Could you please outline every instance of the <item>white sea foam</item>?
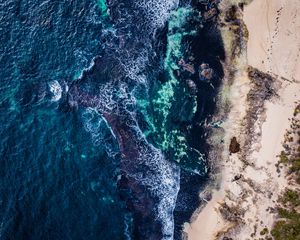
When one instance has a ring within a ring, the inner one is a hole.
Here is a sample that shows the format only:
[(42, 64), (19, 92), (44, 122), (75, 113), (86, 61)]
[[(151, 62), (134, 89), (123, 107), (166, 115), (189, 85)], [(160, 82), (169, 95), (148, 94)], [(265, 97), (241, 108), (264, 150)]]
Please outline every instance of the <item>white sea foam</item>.
[(106, 127), (104, 122), (101, 116), (95, 109), (91, 108), (87, 108), (83, 113), (84, 123), (84, 127), (86, 131), (90, 133), (93, 140), (93, 143), (96, 145), (100, 145), (104, 139), (103, 128), (105, 128)]
[(87, 52), (79, 49), (76, 49), (73, 53), (76, 60), (76, 63), (80, 66), (87, 66), (89, 63), (89, 59), (88, 61), (87, 54), (88, 56)]
[[(134, 97), (129, 91), (126, 83), (120, 83), (117, 87), (110, 83), (100, 86), (99, 89), (100, 95), (96, 97), (97, 98), (91, 101), (96, 101), (96, 107), (91, 108), (87, 108), (83, 113), (84, 126), (85, 130), (91, 134), (92, 141), (95, 146), (106, 146), (105, 150), (110, 156), (116, 154), (116, 153), (111, 146), (107, 144), (108, 137), (112, 137), (116, 139), (114, 133), (105, 119), (102, 114), (107, 113), (111, 114), (112, 113), (121, 116), (124, 114), (134, 114), (133, 109), (133, 106), (137, 103)], [(107, 130), (111, 131), (111, 135), (109, 135)]]
[(161, 221), (163, 228), (164, 240), (173, 239), (174, 229), (173, 211), (175, 207), (177, 196), (179, 189), (179, 169), (172, 163), (166, 160), (164, 156), (161, 151), (155, 148), (149, 144), (149, 147), (140, 152), (139, 160), (144, 164), (154, 170), (154, 173), (147, 173), (142, 180), (145, 184), (149, 185), (151, 190), (155, 195), (159, 197), (159, 202), (156, 209), (157, 213), (157, 220)]
[[(98, 109), (91, 108), (87, 108), (83, 113), (82, 115), (84, 128), (86, 131), (90, 133), (92, 141), (94, 146), (99, 146), (103, 147), (105, 151), (108, 155), (110, 157), (115, 157), (118, 153), (116, 149), (111, 145), (111, 141), (109, 141), (112, 137), (115, 138), (115, 137), (111, 129), (104, 118), (102, 116), (97, 110)], [(109, 134), (108, 130), (112, 133), (113, 134)]]
[(50, 91), (53, 95), (51, 100), (55, 102), (60, 100), (62, 96), (62, 88), (58, 81), (54, 80), (55, 81), (52, 81), (48, 83), (50, 90)]
[(133, 107), (136, 103), (136, 99), (135, 98), (131, 92), (129, 92), (128, 87), (126, 83), (120, 83), (117, 85), (113, 85), (112, 83), (108, 83), (100, 86), (99, 89), (100, 94), (96, 99), (97, 104), (96, 109), (101, 112), (113, 113), (119, 115), (117, 116), (121, 116), (124, 114), (124, 110), (127, 110), (127, 112), (131, 112), (133, 111)]
[(141, 0), (136, 3), (143, 9), (146, 14), (147, 19), (151, 24), (153, 28), (154, 29), (163, 27), (168, 19), (170, 15), (170, 12), (178, 7), (179, 1), (180, 0), (150, 0), (152, 1), (146, 0)]
[[(150, 36), (158, 29), (163, 27), (169, 18), (172, 10), (177, 9), (180, 0), (141, 0), (135, 2), (138, 8), (142, 10), (144, 19), (140, 21), (145, 23), (141, 26)], [(143, 84), (144, 86), (147, 82), (147, 78), (143, 72), (149, 63), (149, 56), (155, 54), (152, 50), (152, 46), (150, 43), (146, 44), (149, 39), (145, 39), (144, 44), (148, 45), (142, 49), (139, 49), (138, 53), (133, 54), (125, 49), (122, 49), (122, 53), (120, 57), (120, 61), (124, 68), (127, 77), (133, 80), (138, 84)]]
[(165, 159), (165, 157), (162, 152), (147, 141), (140, 129), (137, 125), (131, 128), (134, 128), (138, 136), (136, 140), (137, 145), (139, 145), (139, 150), (138, 163), (142, 166), (142, 170), (146, 169), (150, 169), (150, 171), (145, 173), (138, 171), (130, 175), (140, 181), (150, 189), (151, 193), (160, 199), (155, 209), (156, 213), (156, 219), (162, 223), (163, 228), (164, 240), (172, 240), (174, 232), (174, 226), (173, 211), (175, 207), (177, 196), (179, 189), (180, 174), (179, 169), (175, 164)]
[(141, 73), (144, 69), (148, 60), (146, 56), (144, 57), (139, 57), (130, 61), (127, 61), (124, 65), (124, 69), (126, 73), (126, 76), (140, 84), (145, 84), (146, 82), (146, 77), (145, 75)]

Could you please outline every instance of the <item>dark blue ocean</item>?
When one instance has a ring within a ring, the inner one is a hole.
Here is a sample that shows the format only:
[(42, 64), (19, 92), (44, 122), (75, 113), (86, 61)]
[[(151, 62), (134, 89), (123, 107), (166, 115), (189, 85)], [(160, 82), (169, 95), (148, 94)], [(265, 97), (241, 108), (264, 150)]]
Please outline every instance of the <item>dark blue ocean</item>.
[(198, 194), (206, 183), (209, 170), (206, 158), (210, 149), (206, 142), (207, 131), (202, 125), (210, 120), (214, 113), (217, 90), (223, 74), (220, 62), (225, 56), (217, 27), (213, 19), (203, 17), (205, 12), (217, 7), (215, 1), (143, 0), (0, 0), (0, 240), (49, 240), (68, 239), (72, 240), (178, 239), (182, 238), (182, 226), (201, 203)]
[(1, 87), (0, 128), (1, 134), (0, 187), (0, 239), (101, 239), (124, 239), (126, 211), (122, 202), (118, 201), (116, 194), (116, 161), (107, 154), (104, 146), (95, 145), (90, 133), (85, 129), (84, 114), (77, 112), (65, 112), (60, 110), (57, 102), (51, 101), (48, 83), (52, 81), (71, 81), (85, 68), (89, 66), (91, 60), (101, 49), (100, 36), (103, 28), (99, 9), (95, 1), (9, 1), (0, 2), (0, 50)]

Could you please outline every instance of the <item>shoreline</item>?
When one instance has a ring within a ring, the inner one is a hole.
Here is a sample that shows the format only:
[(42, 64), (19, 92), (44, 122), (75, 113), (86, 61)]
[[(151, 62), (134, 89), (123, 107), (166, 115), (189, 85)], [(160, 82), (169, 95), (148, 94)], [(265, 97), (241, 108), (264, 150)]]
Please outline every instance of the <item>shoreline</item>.
[[(275, 164), (278, 160), (278, 156), (283, 149), (282, 144), (285, 132), (289, 127), (289, 120), (292, 116), (300, 89), (300, 74), (297, 68), (299, 64), (299, 49), (300, 43), (296, 35), (291, 33), (287, 34), (291, 27), (298, 29), (300, 20), (293, 12), (300, 10), (299, 1), (295, 0), (291, 1), (283, 0), (267, 1), (254, 0), (247, 6), (239, 5), (239, 9), (235, 13), (241, 22), (240, 29), (244, 39), (238, 39), (237, 47), (233, 45), (234, 40), (230, 23), (223, 30), (223, 37), (226, 50), (229, 55), (238, 57), (234, 59), (227, 59), (227, 67), (233, 67), (234, 75), (229, 71), (226, 75), (221, 97), (227, 95), (221, 104), (226, 105), (226, 100), (230, 101), (231, 108), (226, 120), (221, 126), (225, 131), (224, 140), (224, 149), (222, 153), (222, 163), (218, 167), (216, 184), (219, 188), (211, 190), (212, 198), (194, 214), (191, 223), (186, 223), (184, 229), (188, 240), (202, 240), (219, 239), (223, 237), (241, 240), (258, 236), (263, 229), (272, 227), (277, 215), (270, 210), (276, 208), (276, 202), (281, 192), (288, 186), (284, 174), (278, 174)], [(237, 138), (241, 151), (230, 154), (229, 149), (230, 142), (233, 137)], [(220, 5), (221, 11), (226, 11), (234, 1), (237, 7), (237, 1), (224, 0)], [(243, 21), (248, 29), (243, 29)], [(296, 44), (290, 44), (297, 38)], [(266, 84), (260, 86), (261, 80)], [(272, 94), (267, 95), (270, 89)], [(257, 24), (258, 20), (262, 24)]]

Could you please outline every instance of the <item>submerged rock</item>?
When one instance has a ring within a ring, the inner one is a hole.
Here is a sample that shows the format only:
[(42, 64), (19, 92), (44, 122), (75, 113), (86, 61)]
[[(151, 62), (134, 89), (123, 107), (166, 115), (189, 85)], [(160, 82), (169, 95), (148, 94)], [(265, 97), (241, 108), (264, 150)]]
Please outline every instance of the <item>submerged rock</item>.
[(177, 63), (186, 71), (187, 71), (192, 74), (195, 74), (195, 69), (193, 65), (189, 63), (187, 63), (182, 59)]
[(190, 79), (186, 80), (186, 82), (192, 95), (196, 95), (198, 91), (197, 87), (195, 83), (195, 82)]
[(212, 18), (217, 15), (217, 9), (213, 8), (204, 13), (204, 18), (206, 21)]
[(212, 79), (213, 75), (213, 71), (209, 66), (209, 64), (202, 63), (199, 68), (199, 76), (200, 80), (205, 81), (210, 81)]

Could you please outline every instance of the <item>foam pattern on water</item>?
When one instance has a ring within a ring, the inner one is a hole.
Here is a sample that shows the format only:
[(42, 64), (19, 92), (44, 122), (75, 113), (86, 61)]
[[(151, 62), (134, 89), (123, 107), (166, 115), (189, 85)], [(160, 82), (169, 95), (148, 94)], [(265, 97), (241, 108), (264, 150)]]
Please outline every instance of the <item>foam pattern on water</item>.
[(141, 7), (143, 7), (142, 8), (146, 14), (147, 19), (151, 24), (153, 29), (160, 28), (164, 26), (170, 15), (170, 12), (176, 8), (177, 8), (178, 4), (179, 4), (179, 0), (151, 0), (153, 1), (145, 0), (139, 0), (141, 1), (137, 1), (137, 5)]
[(160, 220), (162, 222), (164, 238), (165, 240), (169, 239), (173, 239), (174, 227), (173, 210), (174, 210), (177, 197), (177, 194), (179, 190), (179, 182), (180, 178), (179, 174), (179, 170), (174, 164), (167, 161), (161, 151), (157, 149), (150, 145), (148, 150), (148, 148), (143, 149), (140, 153), (140, 161), (155, 171), (153, 175), (148, 172), (142, 180), (145, 184), (149, 185), (152, 191), (155, 195), (159, 196), (159, 201), (157, 205), (157, 220)]
[(162, 222), (164, 240), (173, 239), (174, 227), (173, 213), (179, 189), (180, 176), (179, 169), (175, 164), (167, 160), (161, 151), (148, 142), (145, 138), (139, 127), (136, 125), (131, 124), (129, 127), (134, 130), (137, 137), (137, 143), (139, 146), (138, 162), (142, 169), (138, 165), (136, 172), (129, 174), (135, 179), (142, 183), (150, 189), (151, 194), (159, 199), (155, 209), (156, 215), (156, 220)]

